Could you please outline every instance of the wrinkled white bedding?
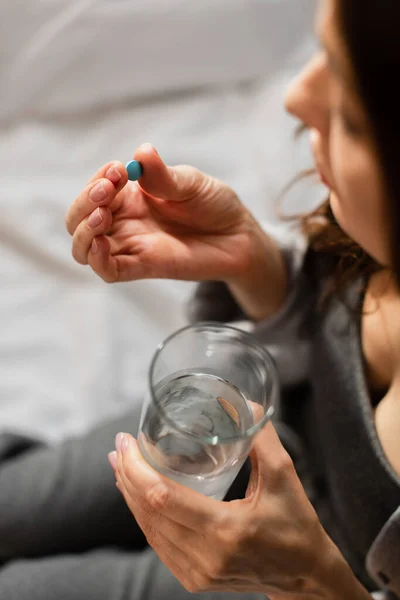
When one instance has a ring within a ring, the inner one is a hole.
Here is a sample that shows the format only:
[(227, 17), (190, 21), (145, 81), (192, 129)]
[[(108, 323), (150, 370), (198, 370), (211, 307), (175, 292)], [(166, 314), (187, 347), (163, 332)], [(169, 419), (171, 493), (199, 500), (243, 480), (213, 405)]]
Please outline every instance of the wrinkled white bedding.
[(150, 140), (169, 164), (189, 162), (230, 182), (259, 218), (274, 218), (273, 200), (281, 187), (304, 162), (308, 152), (296, 150), (292, 142), (293, 122), (283, 113), (282, 96), (292, 74), (314, 48), (311, 36), (313, 3), (308, 0), (148, 0), (140, 3), (132, 0), (2, 0), (0, 12), (0, 429), (18, 429), (53, 440), (84, 430), (92, 424), (124, 410), (142, 397), (150, 357), (158, 341), (185, 322), (184, 306), (192, 284), (151, 281), (109, 287), (84, 268), (74, 264), (70, 254), (70, 240), (63, 227), (66, 209), (92, 172), (109, 159), (129, 160), (138, 144)]

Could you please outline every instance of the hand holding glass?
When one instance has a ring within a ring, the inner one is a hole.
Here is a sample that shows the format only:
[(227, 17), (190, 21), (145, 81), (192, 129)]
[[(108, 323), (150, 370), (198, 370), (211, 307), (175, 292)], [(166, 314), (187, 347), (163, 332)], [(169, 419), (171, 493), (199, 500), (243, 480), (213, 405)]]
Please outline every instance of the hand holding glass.
[(201, 323), (179, 330), (158, 347), (150, 368), (149, 379), (149, 390), (142, 412), (138, 441), (143, 456), (156, 470), (180, 483), (216, 499), (223, 499), (251, 450), (252, 442), (257, 432), (270, 420), (279, 393), (277, 375), (273, 361), (268, 353), (251, 335), (232, 327), (211, 323)]

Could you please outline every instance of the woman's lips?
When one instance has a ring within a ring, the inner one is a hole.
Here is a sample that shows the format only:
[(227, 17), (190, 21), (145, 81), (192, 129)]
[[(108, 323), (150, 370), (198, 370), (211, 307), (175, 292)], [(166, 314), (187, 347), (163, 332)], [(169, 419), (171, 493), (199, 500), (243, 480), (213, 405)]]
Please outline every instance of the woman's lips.
[(325, 174), (325, 170), (323, 167), (324, 161), (322, 160), (321, 145), (322, 143), (321, 136), (316, 129), (311, 129), (309, 134), (310, 136), (310, 143), (312, 154), (314, 159), (315, 167), (322, 183), (330, 189), (332, 189), (332, 186), (329, 181)]
[(321, 181), (325, 186), (332, 190), (332, 186), (329, 181), (327, 177), (325, 176), (324, 172), (321, 168), (319, 164), (316, 161), (315, 167)]

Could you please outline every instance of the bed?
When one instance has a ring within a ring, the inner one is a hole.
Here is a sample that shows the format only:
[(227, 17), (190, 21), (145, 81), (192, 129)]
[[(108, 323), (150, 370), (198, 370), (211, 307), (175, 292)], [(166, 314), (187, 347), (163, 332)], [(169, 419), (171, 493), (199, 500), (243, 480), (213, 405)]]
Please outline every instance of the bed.
[(312, 30), (313, 1), (305, 0), (145, 0), (3, 0), (0, 7), (0, 316), (0, 428), (32, 434), (52, 442), (82, 432), (95, 423), (125, 411), (144, 396), (148, 364), (155, 346), (169, 333), (186, 322), (185, 306), (194, 284), (164, 281), (146, 281), (109, 287), (72, 260), (64, 219), (67, 207), (96, 168), (110, 159), (129, 160), (138, 144), (150, 140), (169, 164), (186, 162), (228, 181), (259, 219), (276, 220), (274, 201), (280, 189), (300, 167), (309, 166), (306, 146), (292, 144), (294, 122), (284, 112), (281, 101), (289, 79), (313, 51)]

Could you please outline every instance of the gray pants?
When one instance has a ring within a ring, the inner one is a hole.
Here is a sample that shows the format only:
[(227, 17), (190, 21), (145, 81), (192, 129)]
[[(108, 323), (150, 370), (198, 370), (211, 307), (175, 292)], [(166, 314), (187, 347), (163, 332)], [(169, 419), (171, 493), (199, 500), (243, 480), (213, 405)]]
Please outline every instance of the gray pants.
[[(46, 447), (27, 439), (5, 434), (0, 435), (0, 600), (185, 600), (197, 597), (186, 592), (146, 545), (145, 538), (115, 487), (113, 474), (107, 460), (107, 453), (114, 448), (114, 435), (121, 430), (137, 433), (138, 413), (133, 414), (102, 426), (81, 439), (70, 440), (54, 448)], [(238, 594), (207, 593), (200, 596), (206, 600), (218, 599), (233, 600)], [(249, 600), (266, 597), (250, 593), (239, 595)], [(242, 492), (235, 490), (234, 495), (239, 497)]]

